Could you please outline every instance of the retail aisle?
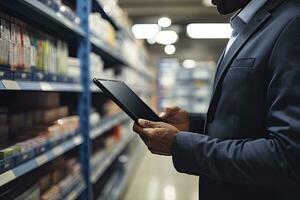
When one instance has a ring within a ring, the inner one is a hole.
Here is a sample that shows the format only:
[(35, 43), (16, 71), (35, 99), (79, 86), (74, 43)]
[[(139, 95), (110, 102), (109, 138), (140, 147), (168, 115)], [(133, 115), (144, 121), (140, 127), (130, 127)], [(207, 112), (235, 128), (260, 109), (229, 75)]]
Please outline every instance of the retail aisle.
[(123, 200), (198, 200), (198, 177), (190, 176), (182, 174), (177, 173), (174, 168), (172, 162), (171, 157), (165, 157), (153, 155), (146, 150), (145, 156), (141, 159), (141, 163), (137, 169), (136, 174), (132, 178), (125, 194)]

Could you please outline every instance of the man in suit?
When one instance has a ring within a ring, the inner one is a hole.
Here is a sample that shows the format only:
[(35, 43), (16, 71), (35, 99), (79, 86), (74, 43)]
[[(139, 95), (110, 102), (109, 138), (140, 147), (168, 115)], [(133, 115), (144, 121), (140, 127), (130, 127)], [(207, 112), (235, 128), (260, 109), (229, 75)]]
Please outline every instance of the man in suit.
[(300, 200), (300, 194), (300, 0), (213, 0), (220, 13), (225, 14), (238, 11), (230, 21), (234, 32), (220, 59), (215, 78), (212, 98), (204, 124), (201, 115), (187, 113), (179, 108), (168, 108), (161, 116), (164, 122), (157, 123), (141, 119), (138, 124), (134, 124), (134, 130), (142, 136), (146, 144), (152, 153), (172, 156), (175, 168), (180, 172), (200, 176), (200, 200), (244, 200), (248, 199), (277, 200)]

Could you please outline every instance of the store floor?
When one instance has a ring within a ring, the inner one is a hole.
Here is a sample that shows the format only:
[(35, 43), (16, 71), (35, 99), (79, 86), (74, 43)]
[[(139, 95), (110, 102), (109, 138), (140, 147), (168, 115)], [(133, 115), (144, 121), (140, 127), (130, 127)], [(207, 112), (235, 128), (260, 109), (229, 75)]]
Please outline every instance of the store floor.
[(124, 196), (123, 200), (198, 200), (198, 177), (186, 175), (177, 173), (174, 168), (172, 162), (171, 157), (165, 157), (153, 155), (149, 153), (146, 149), (140, 164), (137, 169), (136, 173), (132, 177)]

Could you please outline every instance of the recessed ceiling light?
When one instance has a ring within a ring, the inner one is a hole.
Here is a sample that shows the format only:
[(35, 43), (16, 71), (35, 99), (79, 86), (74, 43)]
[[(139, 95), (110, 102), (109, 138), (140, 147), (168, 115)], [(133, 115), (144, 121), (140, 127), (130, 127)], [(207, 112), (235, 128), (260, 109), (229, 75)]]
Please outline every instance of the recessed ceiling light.
[(164, 50), (166, 54), (171, 55), (173, 55), (176, 51), (176, 47), (173, 45), (168, 45), (166, 46), (165, 46)]
[(156, 42), (162, 44), (167, 45), (172, 44), (176, 42), (177, 42), (178, 38), (178, 34), (174, 31), (168, 30), (164, 31), (159, 31), (155, 37)]
[(229, 23), (193, 23), (188, 25), (187, 26), (187, 34), (190, 38), (197, 39), (226, 39), (231, 37), (232, 29)]
[(170, 18), (166, 17), (161, 17), (158, 21), (158, 25), (165, 28), (171, 26), (172, 22)]

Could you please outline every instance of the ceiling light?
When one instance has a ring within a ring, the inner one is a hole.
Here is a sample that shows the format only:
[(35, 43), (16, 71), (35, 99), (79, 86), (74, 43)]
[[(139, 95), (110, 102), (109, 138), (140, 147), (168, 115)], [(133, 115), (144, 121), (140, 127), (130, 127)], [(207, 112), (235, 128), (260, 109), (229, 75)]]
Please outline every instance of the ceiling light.
[(148, 44), (155, 44), (156, 42), (155, 38), (148, 38), (147, 40)]
[(172, 44), (176, 42), (177, 42), (178, 38), (178, 34), (174, 31), (169, 30), (165, 31), (159, 31), (155, 37), (156, 42), (162, 44), (167, 45)]
[(187, 25), (187, 34), (190, 38), (197, 39), (223, 39), (230, 38), (231, 36), (232, 29), (229, 23), (194, 23), (192, 24)]
[(195, 68), (196, 66), (196, 62), (195, 61), (191, 59), (186, 59), (188, 60), (184, 60), (183, 63), (183, 67), (189, 69)]
[(154, 38), (158, 32), (159, 32), (160, 28), (157, 24), (136, 24), (134, 25), (133, 25), (132, 29), (133, 35), (134, 33), (135, 38), (139, 39), (143, 39)]
[(172, 22), (170, 18), (166, 17), (162, 17), (158, 20), (158, 24), (160, 27), (164, 27), (165, 28), (171, 26)]
[(171, 55), (173, 55), (176, 51), (176, 47), (173, 45), (168, 45), (166, 46), (165, 46), (164, 50), (166, 54)]

